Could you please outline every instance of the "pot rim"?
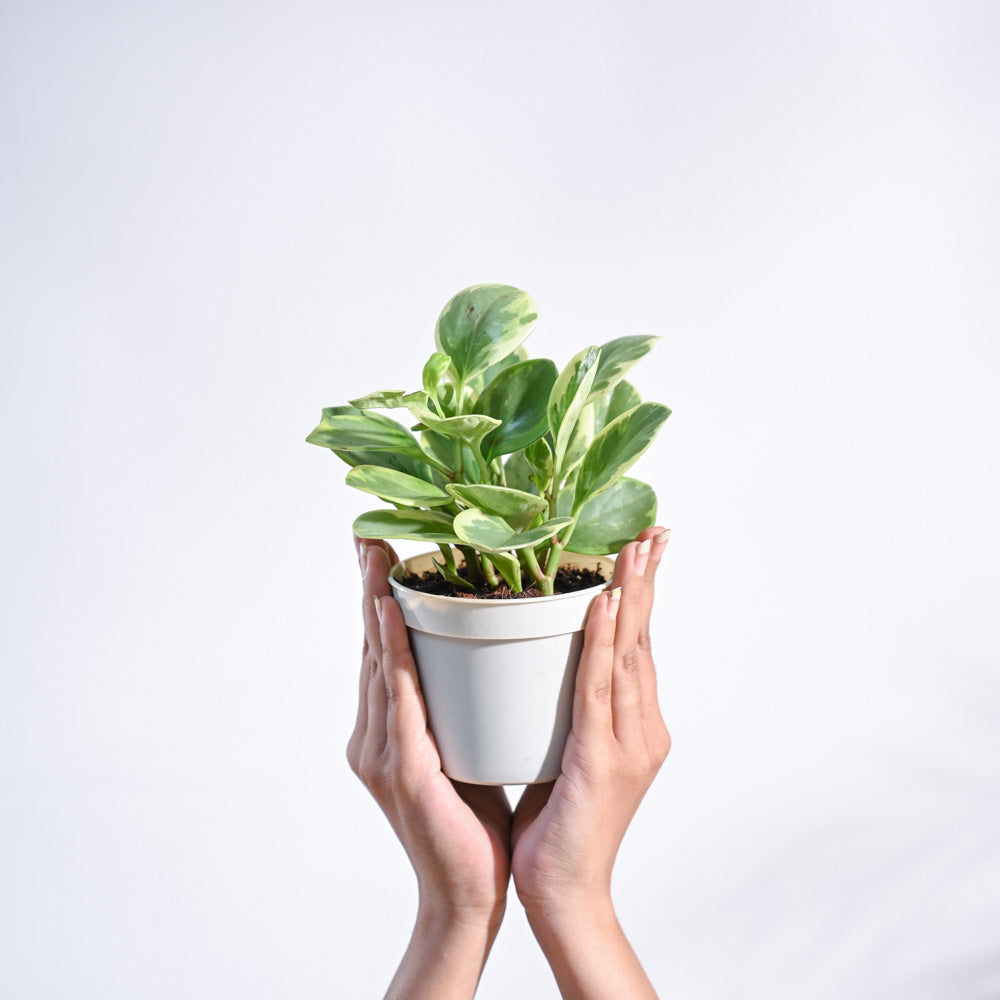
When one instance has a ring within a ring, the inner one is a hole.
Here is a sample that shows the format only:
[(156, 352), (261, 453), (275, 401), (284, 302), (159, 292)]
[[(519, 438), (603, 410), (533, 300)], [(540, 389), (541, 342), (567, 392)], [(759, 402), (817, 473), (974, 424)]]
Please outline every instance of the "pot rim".
[[(392, 566), (389, 576), (393, 589), (401, 588), (408, 593), (417, 594), (424, 598), (449, 602), (464, 606), (474, 605), (499, 606), (539, 604), (580, 597), (587, 594), (594, 596), (598, 593), (610, 587), (611, 577), (601, 584), (567, 593), (524, 598), (492, 598), (478, 597), (474, 599), (429, 593), (408, 587), (400, 581), (400, 577), (410, 562), (435, 556), (436, 551), (429, 551), (401, 559)], [(562, 554), (561, 563), (585, 560), (594, 565), (606, 564), (606, 568), (613, 571), (615, 560), (614, 554), (598, 555), (588, 555), (567, 551)]]
[(409, 628), (438, 635), (477, 640), (510, 640), (566, 634), (582, 630), (591, 605), (599, 594), (609, 588), (614, 562), (609, 557), (586, 556), (571, 553), (565, 558), (584, 560), (584, 565), (603, 566), (610, 580), (600, 585), (565, 594), (518, 599), (470, 599), (431, 594), (405, 587), (398, 578), (404, 567), (423, 559), (426, 568), (437, 552), (427, 552), (406, 559), (394, 566), (389, 578), (393, 592), (402, 609), (404, 620)]

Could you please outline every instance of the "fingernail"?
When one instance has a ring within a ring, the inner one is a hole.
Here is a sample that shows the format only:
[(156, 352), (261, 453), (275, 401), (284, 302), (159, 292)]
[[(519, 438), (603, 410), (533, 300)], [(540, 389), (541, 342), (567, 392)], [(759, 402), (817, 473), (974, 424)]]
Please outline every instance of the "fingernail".
[(671, 529), (667, 529), (654, 537), (654, 547), (652, 555), (653, 560), (657, 563), (661, 559), (666, 545), (670, 539)]
[(376, 596), (373, 600), (374, 605), (377, 617), (381, 624), (383, 617), (383, 607), (382, 602), (380, 598)]
[(612, 620), (616, 619), (620, 604), (620, 600), (622, 589), (620, 587), (610, 590), (608, 606), (608, 615)]
[(637, 575), (642, 575), (645, 570), (651, 548), (651, 543), (650, 539), (645, 539), (639, 545), (636, 551), (635, 560), (634, 564)]
[(367, 547), (363, 542), (359, 546), (358, 558), (362, 574), (365, 572), (367, 559)]

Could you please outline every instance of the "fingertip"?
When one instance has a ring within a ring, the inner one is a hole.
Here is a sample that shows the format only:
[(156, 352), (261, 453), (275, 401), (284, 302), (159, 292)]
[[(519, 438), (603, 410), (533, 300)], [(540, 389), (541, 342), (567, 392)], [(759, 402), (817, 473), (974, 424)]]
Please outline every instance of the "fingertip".
[(622, 591), (622, 587), (616, 587), (608, 593), (606, 604), (606, 613), (609, 619), (613, 621), (617, 619)]
[(652, 546), (652, 540), (648, 537), (642, 539), (638, 544), (635, 550), (633, 565), (634, 572), (639, 576), (643, 576), (647, 566)]
[(659, 531), (652, 539), (653, 543), (651, 557), (654, 563), (658, 563), (661, 559), (669, 542), (671, 534), (671, 529), (664, 529)]

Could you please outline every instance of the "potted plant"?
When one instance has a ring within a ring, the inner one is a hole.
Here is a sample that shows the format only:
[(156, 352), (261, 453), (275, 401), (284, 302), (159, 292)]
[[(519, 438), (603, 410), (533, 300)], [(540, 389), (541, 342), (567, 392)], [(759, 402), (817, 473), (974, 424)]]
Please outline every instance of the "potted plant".
[[(437, 549), (393, 568), (392, 584), (408, 627), (429, 717), (447, 775), (459, 780), (490, 784), (529, 783), (556, 777), (571, 718), (572, 692), (587, 608), (612, 573), (610, 556), (656, 521), (656, 497), (650, 486), (624, 474), (647, 449), (671, 411), (661, 403), (643, 401), (625, 376), (659, 338), (633, 335), (583, 349), (560, 370), (550, 359), (530, 359), (522, 346), (538, 320), (535, 304), (527, 293), (506, 285), (485, 284), (459, 291), (446, 305), (436, 324), (436, 349), (423, 367), (421, 388), (414, 391), (383, 390), (322, 411), (322, 419), (306, 441), (328, 448), (351, 466), (346, 482), (393, 505), (358, 516), (353, 527), (360, 538), (419, 540)], [(411, 428), (378, 411), (397, 409), (409, 412)]]

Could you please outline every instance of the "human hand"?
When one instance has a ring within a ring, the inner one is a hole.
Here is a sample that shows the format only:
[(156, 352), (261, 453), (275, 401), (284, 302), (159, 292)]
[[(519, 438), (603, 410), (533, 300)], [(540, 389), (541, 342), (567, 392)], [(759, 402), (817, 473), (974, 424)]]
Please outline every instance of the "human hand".
[[(365, 631), (357, 720), (347, 748), (347, 760), (383, 810), (411, 861), (419, 884), (418, 920), (408, 949), (388, 996), (425, 997), (471, 997), (503, 916), (510, 870), (510, 809), (502, 788), (454, 783), (442, 772), (439, 754), (427, 726), (426, 713), (401, 611), (392, 596), (387, 573), (397, 558), (390, 548), (379, 542), (357, 543), (364, 581), (363, 615)], [(438, 960), (446, 948), (450, 962)]]
[(561, 776), (552, 784), (529, 786), (518, 803), (513, 822), (513, 876), (518, 895), (565, 996), (594, 997), (655, 996), (617, 923), (611, 900), (611, 876), (617, 852), (632, 817), (670, 749), (670, 737), (659, 710), (649, 632), (656, 571), (670, 534), (652, 527), (623, 549), (617, 558), (611, 593), (600, 594), (590, 610), (575, 688), (572, 729), (564, 752)]

